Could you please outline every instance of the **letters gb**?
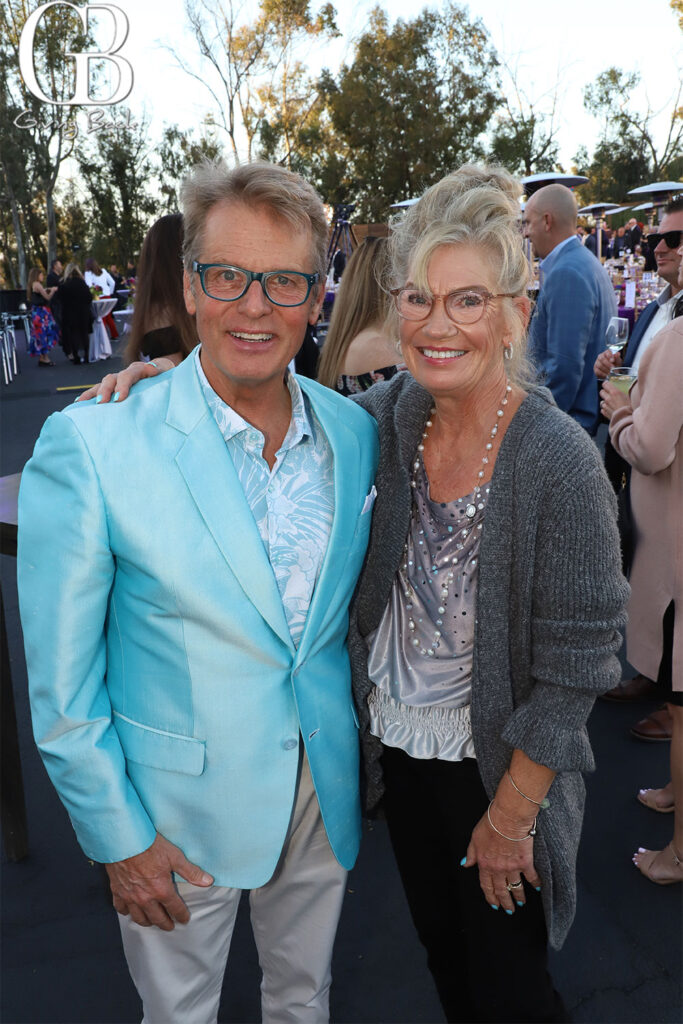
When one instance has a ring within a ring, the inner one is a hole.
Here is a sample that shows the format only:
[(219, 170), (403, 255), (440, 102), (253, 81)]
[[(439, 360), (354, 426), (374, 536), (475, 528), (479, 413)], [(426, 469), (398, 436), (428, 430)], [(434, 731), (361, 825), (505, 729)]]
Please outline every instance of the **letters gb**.
[[(19, 64), (22, 77), (27, 88), (35, 97), (43, 102), (63, 106), (79, 105), (106, 106), (122, 102), (133, 89), (133, 70), (129, 62), (118, 54), (128, 35), (128, 19), (121, 9), (109, 3), (94, 3), (82, 8), (64, 0), (54, 0), (40, 5), (27, 19), (21, 33), (19, 45)], [(71, 53), (65, 54), (75, 60), (75, 92), (71, 99), (62, 101), (46, 96), (37, 80), (33, 59), (34, 38), (38, 26), (46, 11), (54, 6), (66, 6), (77, 12), (86, 33), (90, 11), (109, 10), (114, 18), (115, 34), (111, 47), (105, 52)], [(112, 62), (118, 70), (119, 80), (117, 88), (109, 99), (91, 98), (89, 84), (89, 61), (103, 59)]]

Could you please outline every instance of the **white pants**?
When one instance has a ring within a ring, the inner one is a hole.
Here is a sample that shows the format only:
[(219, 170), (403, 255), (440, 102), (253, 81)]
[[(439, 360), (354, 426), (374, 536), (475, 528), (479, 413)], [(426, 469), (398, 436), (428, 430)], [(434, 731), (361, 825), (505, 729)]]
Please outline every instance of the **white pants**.
[[(323, 824), (307, 760), (304, 754), (291, 824), (275, 874), (266, 885), (250, 891), (251, 921), (263, 976), (261, 986), (262, 1020), (268, 1024), (323, 1024), (329, 1020), (329, 995), (332, 951), (348, 873), (341, 867), (332, 853)], [(125, 954), (132, 977), (144, 1004), (143, 1024), (213, 1024), (217, 1019), (220, 996), (241, 890), (216, 886), (206, 889), (180, 882), (177, 889), (191, 911), (191, 921), (168, 932), (135, 924), (130, 917), (119, 916)]]

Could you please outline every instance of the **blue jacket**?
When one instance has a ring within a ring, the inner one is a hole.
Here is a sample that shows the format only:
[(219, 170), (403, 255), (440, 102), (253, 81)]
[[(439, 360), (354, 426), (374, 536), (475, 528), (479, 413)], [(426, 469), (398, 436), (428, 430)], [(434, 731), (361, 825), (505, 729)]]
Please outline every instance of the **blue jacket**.
[(76, 405), (49, 418), (23, 475), (19, 503), (18, 576), (35, 734), (42, 756), (87, 856), (103, 863), (127, 858), (147, 848), (159, 831), (224, 886), (251, 888), (264, 884), (273, 874), (287, 833), (297, 782), (299, 736), (303, 737), (329, 841), (338, 860), (348, 869), (354, 864), (360, 836), (358, 728), (352, 700), (347, 650), (348, 606), (365, 553), (371, 520), (369, 494), (378, 456), (376, 424), (365, 411), (305, 378), (299, 381), (334, 449), (335, 509), (331, 535), (298, 650), (292, 643), (275, 577), (224, 440), (202, 394), (191, 358), (173, 371), (143, 384), (121, 405)]
[(612, 284), (605, 269), (574, 236), (561, 249), (550, 254), (542, 263), (543, 277), (537, 305), (529, 329), (529, 346), (530, 354), (559, 407), (570, 415), (592, 434), (598, 428), (598, 389), (593, 372), (594, 361), (605, 346), (605, 334), (610, 317), (617, 315), (617, 305)]

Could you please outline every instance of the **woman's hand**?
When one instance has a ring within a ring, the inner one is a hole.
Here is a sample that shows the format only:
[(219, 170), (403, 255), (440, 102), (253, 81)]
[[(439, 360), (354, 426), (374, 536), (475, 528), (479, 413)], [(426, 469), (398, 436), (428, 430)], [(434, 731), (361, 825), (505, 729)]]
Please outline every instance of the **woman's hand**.
[(602, 386), (600, 395), (601, 399), (600, 410), (603, 416), (609, 420), (617, 409), (624, 408), (631, 408), (631, 404), (629, 398), (609, 381), (605, 381)]
[(115, 402), (123, 401), (128, 396), (130, 388), (139, 381), (145, 378), (155, 376), (175, 367), (173, 360), (162, 357), (148, 363), (140, 361), (131, 363), (127, 368), (115, 374), (107, 374), (99, 384), (90, 388), (77, 398), (76, 401), (83, 401), (97, 397), (98, 402), (109, 402), (113, 394)]
[[(541, 882), (534, 865), (533, 856), (533, 836), (517, 842), (506, 839), (493, 829), (486, 813), (475, 826), (462, 867), (478, 865), (480, 885), (487, 901), (493, 909), (503, 908), (509, 914), (514, 912), (516, 905), (523, 905), (525, 901), (524, 886), (515, 884), (521, 881), (522, 875), (535, 888), (540, 888)], [(489, 810), (496, 827), (507, 835), (526, 835), (532, 826), (533, 819), (515, 822), (501, 815), (496, 816), (496, 808), (494, 803)]]

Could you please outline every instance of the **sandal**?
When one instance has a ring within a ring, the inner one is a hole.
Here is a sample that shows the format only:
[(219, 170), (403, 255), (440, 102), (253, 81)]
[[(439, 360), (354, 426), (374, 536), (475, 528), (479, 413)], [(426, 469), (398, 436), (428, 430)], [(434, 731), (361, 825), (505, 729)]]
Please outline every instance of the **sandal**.
[(683, 858), (679, 858), (673, 846), (673, 841), (662, 851), (652, 851), (641, 848), (633, 855), (632, 861), (645, 877), (656, 884), (665, 885), (683, 882)]
[(665, 791), (666, 787), (658, 789), (642, 789), (638, 792), (637, 797), (638, 801), (645, 806), (660, 813), (672, 813), (674, 810), (674, 803), (672, 799), (670, 804), (663, 805), (657, 802), (657, 796)]

